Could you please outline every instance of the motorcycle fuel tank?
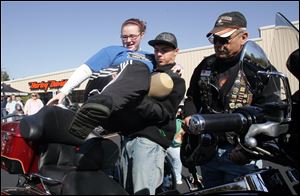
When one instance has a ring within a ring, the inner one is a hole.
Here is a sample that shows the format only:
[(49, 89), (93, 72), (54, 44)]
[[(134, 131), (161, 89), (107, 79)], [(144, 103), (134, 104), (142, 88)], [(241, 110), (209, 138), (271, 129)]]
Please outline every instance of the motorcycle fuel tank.
[(20, 121), (9, 122), (1, 123), (1, 168), (5, 170), (11, 174), (25, 174), (38, 171), (37, 162), (37, 157), (34, 150), (34, 146), (31, 141), (26, 141), (22, 136), (20, 132)]

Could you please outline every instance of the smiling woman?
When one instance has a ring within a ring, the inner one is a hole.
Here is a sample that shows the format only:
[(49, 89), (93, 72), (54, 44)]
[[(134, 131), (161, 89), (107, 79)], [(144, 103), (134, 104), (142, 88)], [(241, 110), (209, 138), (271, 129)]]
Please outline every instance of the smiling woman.
[(141, 40), (143, 39), (146, 29), (146, 22), (143, 21), (139, 19), (133, 18), (129, 18), (131, 19), (128, 19), (124, 22), (123, 23), (121, 27), (121, 38), (123, 46), (133, 51), (141, 50), (140, 49)]

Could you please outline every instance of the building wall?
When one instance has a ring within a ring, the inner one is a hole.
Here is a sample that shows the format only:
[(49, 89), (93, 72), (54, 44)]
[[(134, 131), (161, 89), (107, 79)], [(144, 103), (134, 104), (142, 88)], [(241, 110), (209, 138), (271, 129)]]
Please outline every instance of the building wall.
[[(288, 76), (292, 93), (296, 91), (299, 87), (299, 83), (297, 79), (291, 74), (289, 72), (286, 67), (286, 61), (290, 53), (299, 47), (299, 33), (297, 39), (291, 30), (286, 28), (282, 28), (275, 31), (274, 25), (272, 26), (261, 27), (259, 30), (260, 34), (260, 38), (252, 39), (255, 42), (262, 47), (270, 61), (278, 70), (278, 71), (282, 72)], [(208, 56), (214, 53), (213, 45), (208, 46), (184, 50), (180, 51), (176, 59), (176, 62), (184, 67), (183, 78), (185, 79), (187, 87), (188, 87), (191, 76), (195, 67), (202, 61), (204, 57)], [(29, 83), (34, 81), (38, 82), (54, 80), (58, 81), (69, 78), (75, 69), (76, 68), (68, 70), (46, 74), (23, 78), (15, 80), (7, 81), (6, 83), (19, 90), (27, 92), (32, 92), (29, 87)], [(87, 81), (86, 81), (74, 90), (82, 90), (85, 88)], [(297, 21), (292, 23), (299, 29), (299, 21)], [(56, 91), (58, 89), (48, 89), (47, 92)], [(283, 36), (283, 33), (287, 33), (289, 36)], [(35, 92), (46, 92), (43, 90), (39, 90)]]

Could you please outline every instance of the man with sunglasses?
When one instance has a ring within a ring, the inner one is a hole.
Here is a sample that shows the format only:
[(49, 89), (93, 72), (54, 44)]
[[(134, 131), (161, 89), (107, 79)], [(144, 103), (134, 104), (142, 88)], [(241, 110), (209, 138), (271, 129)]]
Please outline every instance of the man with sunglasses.
[[(268, 102), (277, 101), (279, 98), (276, 86), (273, 83), (269, 82), (262, 92), (255, 91), (256, 81), (252, 70), (242, 70), (239, 61), (243, 47), (247, 41), (248, 37), (246, 17), (239, 12), (234, 11), (221, 14), (216, 21), (213, 29), (207, 35), (208, 40), (214, 45), (215, 54), (205, 58), (202, 61), (195, 69), (191, 78), (190, 85), (187, 91), (187, 96), (184, 107), (185, 124), (189, 125), (190, 116), (197, 113), (207, 114), (208, 113), (230, 113), (235, 109), (247, 105), (251, 105), (262, 104)], [(204, 138), (212, 140), (205, 142), (211, 145), (206, 146), (202, 145), (201, 148), (197, 148), (198, 153), (193, 153), (193, 148), (188, 151), (182, 150), (183, 164), (193, 172), (196, 165), (201, 165), (201, 173), (203, 178), (203, 182), (206, 188), (232, 182), (235, 178), (248, 173), (257, 168), (256, 164), (250, 164), (251, 159), (235, 145), (234, 138), (234, 134), (227, 133), (217, 134), (209, 133)], [(185, 137), (197, 137), (192, 135), (185, 134)], [(184, 161), (187, 160), (197, 160), (197, 164), (192, 161)], [(272, 65), (270, 70), (276, 70)], [(195, 156), (200, 155), (197, 157), (188, 157)], [(200, 154), (205, 153), (205, 156)], [(182, 149), (188, 149), (183, 147)]]

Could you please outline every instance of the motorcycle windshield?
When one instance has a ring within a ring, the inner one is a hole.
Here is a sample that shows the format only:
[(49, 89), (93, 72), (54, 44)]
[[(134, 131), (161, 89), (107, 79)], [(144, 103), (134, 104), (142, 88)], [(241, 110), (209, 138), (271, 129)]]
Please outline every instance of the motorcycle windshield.
[[(288, 58), (290, 54), (294, 51), (299, 48), (299, 24), (298, 22), (297, 27), (291, 22), (281, 13), (277, 12), (275, 16), (275, 26), (274, 31), (271, 36), (271, 43), (269, 51), (269, 58), (272, 64), (277, 68), (279, 72), (281, 72), (288, 78), (290, 86), (291, 92), (294, 93), (298, 88), (299, 90), (299, 85), (298, 81), (294, 75), (287, 70), (286, 63)], [(284, 101), (287, 97), (283, 84), (281, 86), (281, 97)]]
[[(278, 12), (275, 17), (275, 26), (273, 34), (273, 38), (271, 40), (270, 50), (269, 55), (270, 53), (269, 58), (274, 65), (278, 65), (278, 67), (282, 66), (282, 68), (285, 68), (287, 57), (294, 51), (299, 48), (299, 31), (285, 16)], [(286, 74), (287, 74), (284, 69), (280, 69), (282, 70), (278, 70)]]
[[(275, 28), (279, 29), (281, 27), (288, 29), (290, 29), (295, 35), (296, 38), (297, 36), (299, 40), (299, 29), (296, 28), (284, 15), (279, 12), (277, 12), (275, 18)], [(299, 47), (299, 42), (298, 45)]]
[[(275, 91), (281, 100), (285, 102), (289, 105), (288, 110), (288, 114), (285, 119), (290, 120), (291, 104), (291, 91), (289, 81), (295, 77), (287, 70), (286, 63), (289, 56), (292, 52), (299, 48), (299, 32), (297, 28), (288, 20), (280, 13), (277, 13), (275, 19), (275, 24), (274, 28), (267, 28), (262, 32), (268, 35), (264, 42), (256, 42), (249, 40), (244, 46), (240, 60), (241, 65), (243, 69), (252, 72), (252, 74), (256, 75), (258, 80), (256, 88), (261, 89), (267, 88), (270, 83), (273, 83), (273, 85), (277, 90)], [(272, 69), (271, 63), (277, 70)], [(260, 47), (263, 46), (264, 50)], [(278, 72), (282, 72), (279, 75)], [(279, 78), (281, 79), (279, 83)]]
[(293, 94), (298, 88), (299, 90), (299, 83), (297, 82), (290, 82), (296, 80), (297, 80), (295, 76), (286, 69), (286, 63), (289, 56), (292, 52), (299, 48), (299, 22), (296, 27), (292, 22), (291, 22), (282, 14), (278, 11), (275, 16), (275, 27), (270, 51), (270, 60), (271, 58), (274, 65), (278, 65), (278, 67), (283, 68), (278, 70), (278, 71), (282, 72), (286, 75), (289, 80), (291, 85), (291, 90)]

